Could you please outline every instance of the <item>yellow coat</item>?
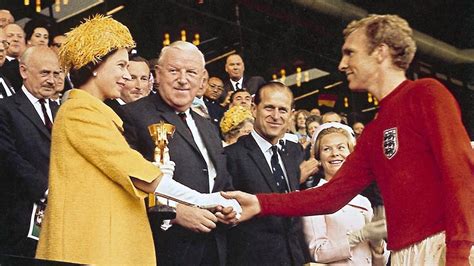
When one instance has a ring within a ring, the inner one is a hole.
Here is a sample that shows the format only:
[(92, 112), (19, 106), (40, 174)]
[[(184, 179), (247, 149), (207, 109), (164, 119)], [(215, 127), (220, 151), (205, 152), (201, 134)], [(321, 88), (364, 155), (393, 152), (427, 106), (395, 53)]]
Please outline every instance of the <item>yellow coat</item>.
[(52, 136), (48, 205), (43, 223), (36, 258), (65, 261), (86, 264), (115, 264), (156, 265), (152, 235), (146, 212), (146, 208), (143, 200), (146, 194), (136, 189), (130, 180), (130, 176), (149, 182), (161, 175), (160, 169), (147, 161), (137, 152), (131, 149), (122, 135), (122, 121), (111, 109), (98, 99), (83, 90), (73, 90), (65, 104), (61, 106), (55, 120)]

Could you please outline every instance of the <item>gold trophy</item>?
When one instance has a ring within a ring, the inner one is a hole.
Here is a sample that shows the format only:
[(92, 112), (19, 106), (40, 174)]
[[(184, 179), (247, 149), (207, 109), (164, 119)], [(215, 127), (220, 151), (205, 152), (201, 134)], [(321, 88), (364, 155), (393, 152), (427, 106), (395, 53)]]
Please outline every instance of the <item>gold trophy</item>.
[[(155, 162), (165, 163), (170, 160), (168, 146), (169, 140), (173, 135), (175, 131), (175, 126), (171, 124), (165, 123), (162, 120), (158, 123), (149, 125), (148, 128), (150, 135), (153, 140), (155, 144), (154, 158)], [(150, 193), (148, 199), (148, 211), (154, 213), (158, 213), (157, 215), (164, 219), (171, 219), (175, 218), (175, 209), (168, 205), (160, 204), (156, 199), (155, 193)]]

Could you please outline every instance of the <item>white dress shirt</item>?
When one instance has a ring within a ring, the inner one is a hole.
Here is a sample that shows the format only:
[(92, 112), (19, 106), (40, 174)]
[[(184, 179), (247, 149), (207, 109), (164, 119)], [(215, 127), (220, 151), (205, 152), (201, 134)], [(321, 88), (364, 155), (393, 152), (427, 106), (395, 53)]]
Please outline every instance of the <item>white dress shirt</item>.
[[(34, 96), (28, 91), (24, 85), (22, 86), (22, 90), (25, 94), (29, 100), (33, 105), (36, 111), (43, 122), (45, 125), (45, 119), (43, 115), (42, 107), (41, 106), (40, 99), (39, 99)], [(48, 104), (45, 104), (46, 110), (50, 121), (53, 121), (52, 117), (52, 112), (49, 105), (49, 101)]]
[[(262, 152), (265, 158), (270, 169), (272, 169), (271, 160), (271, 158), (273, 154), (271, 147), (274, 146), (262, 137), (254, 130), (252, 130), (251, 134), (254, 139)], [(283, 171), (287, 185), (288, 188), (290, 188), (287, 175), (286, 170), (281, 158), (280, 154), (278, 154), (278, 157), (279, 163)], [(279, 142), (275, 145), (278, 147), (279, 151), (282, 147)]]
[(242, 89), (243, 87), (243, 77), (237, 81), (233, 81), (231, 78), (230, 81), (231, 83), (234, 91), (238, 90), (236, 88), (236, 86), (237, 82), (239, 85), (239, 89)]
[(194, 120), (191, 115), (190, 113), (190, 109), (189, 109), (185, 111), (186, 115), (186, 122), (188, 126), (192, 133), (193, 138), (201, 153), (207, 165), (208, 170), (209, 186), (209, 191), (212, 192), (214, 184), (214, 180), (217, 175), (217, 173), (214, 165), (211, 159), (210, 158), (208, 151), (199, 132)]

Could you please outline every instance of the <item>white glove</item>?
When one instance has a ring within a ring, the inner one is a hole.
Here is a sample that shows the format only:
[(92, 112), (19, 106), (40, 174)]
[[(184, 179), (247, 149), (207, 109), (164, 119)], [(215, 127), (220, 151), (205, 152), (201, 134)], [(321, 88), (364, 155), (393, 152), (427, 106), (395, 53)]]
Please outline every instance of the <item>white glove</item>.
[(380, 245), (380, 241), (386, 238), (387, 234), (386, 223), (386, 219), (376, 221), (366, 224), (361, 230), (353, 231), (348, 233), (348, 238), (350, 246), (353, 247), (362, 242), (366, 241), (370, 241), (373, 246)]
[(177, 182), (173, 180), (171, 176), (164, 174), (155, 191), (156, 192), (191, 204), (198, 205), (199, 200), (201, 196), (201, 193)]
[(163, 177), (167, 176), (165, 177), (173, 178), (175, 167), (175, 163), (172, 161), (168, 161), (164, 163), (163, 164), (158, 162), (151, 162), (160, 169), (163, 174)]

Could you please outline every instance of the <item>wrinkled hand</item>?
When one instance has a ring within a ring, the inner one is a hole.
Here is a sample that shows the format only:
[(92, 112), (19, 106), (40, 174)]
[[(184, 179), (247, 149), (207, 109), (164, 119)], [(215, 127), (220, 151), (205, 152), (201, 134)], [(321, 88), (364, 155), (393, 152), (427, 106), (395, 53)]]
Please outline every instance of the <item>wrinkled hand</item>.
[(176, 218), (171, 223), (178, 224), (194, 232), (201, 233), (208, 233), (212, 231), (212, 229), (216, 228), (216, 224), (218, 221), (217, 217), (209, 211), (205, 209), (201, 209), (196, 207), (192, 207), (180, 204), (178, 204), (176, 208)]
[(319, 171), (318, 164), (319, 166), (319, 162), (314, 158), (311, 158), (307, 160), (302, 162), (299, 166), (301, 174), (300, 175), (300, 184), (304, 183), (309, 177), (315, 174)]
[(229, 192), (221, 192), (221, 194), (224, 198), (229, 199), (233, 199), (237, 200), (240, 205), (242, 209), (241, 217), (239, 218), (239, 222), (245, 221), (250, 219), (261, 212), (261, 209), (260, 204), (256, 196), (254, 195), (239, 191), (233, 191)]
[(362, 229), (348, 233), (348, 238), (351, 248), (359, 243), (366, 241), (370, 241), (371, 245), (376, 246), (380, 246), (380, 242), (387, 237), (386, 221), (387, 220), (383, 219), (366, 224)]

